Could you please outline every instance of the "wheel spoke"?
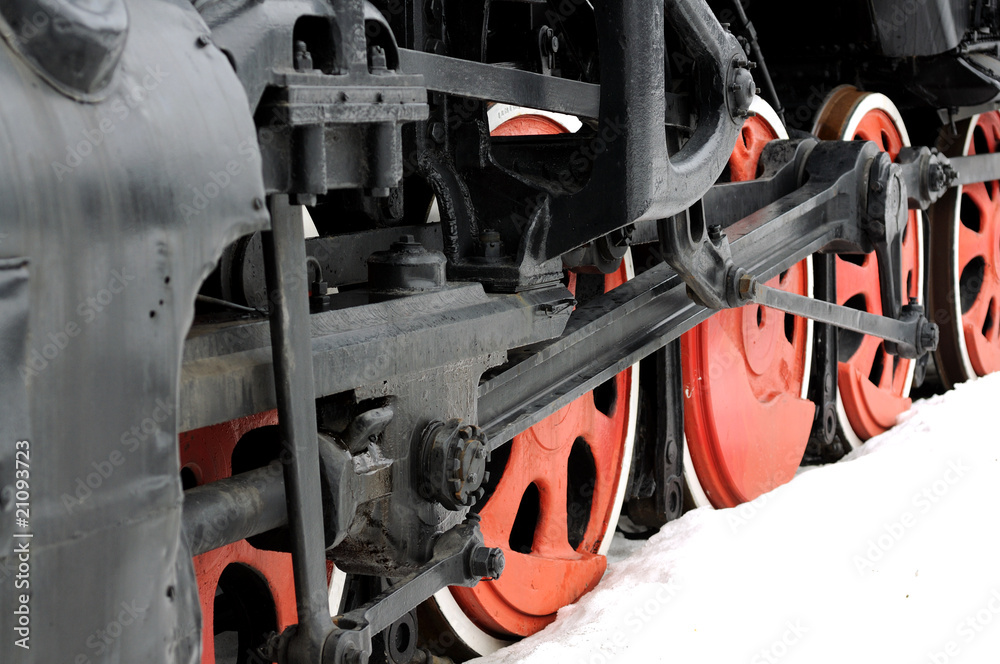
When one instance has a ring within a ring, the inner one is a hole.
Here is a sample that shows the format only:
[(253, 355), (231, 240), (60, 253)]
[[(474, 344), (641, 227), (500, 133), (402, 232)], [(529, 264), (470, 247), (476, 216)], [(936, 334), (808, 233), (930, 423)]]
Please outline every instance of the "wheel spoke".
[[(902, 396), (908, 391), (911, 377), (909, 360), (898, 360), (885, 352), (881, 340), (865, 335), (853, 356), (838, 367), (842, 408), (837, 411), (841, 431), (854, 446), (892, 426), (899, 413), (909, 406), (909, 400)], [(822, 126), (816, 129), (824, 135), (837, 134), (842, 140), (871, 139), (895, 160), (906, 140), (905, 130), (897, 109), (882, 95), (864, 92), (848, 87), (842, 87), (833, 94), (819, 115)], [(857, 296), (864, 295), (865, 310), (878, 316), (883, 313), (878, 262), (874, 254), (868, 254), (860, 266), (842, 258), (836, 261), (837, 304), (859, 305)], [(923, 290), (921, 219), (917, 211), (910, 211), (902, 245), (901, 277), (903, 302), (921, 297)], [(846, 127), (857, 127), (851, 135), (845, 132)]]
[(569, 542), (567, 518), (567, 467), (554, 468), (544, 481), (538, 482), (540, 497), (540, 512), (535, 531), (532, 553), (544, 557), (567, 558), (576, 558), (575, 553)]
[(971, 260), (978, 257), (988, 260), (992, 249), (990, 239), (986, 233), (977, 232), (969, 228), (963, 224), (958, 224), (958, 266), (959, 274), (968, 265)]
[[(989, 219), (994, 214), (996, 207), (987, 190), (986, 183), (974, 183), (963, 187), (963, 195), (973, 202), (978, 211), (981, 222)], [(967, 223), (972, 221), (967, 219)]]
[(836, 262), (837, 286), (837, 302), (842, 305), (852, 298), (858, 295), (863, 295), (867, 302), (867, 310), (871, 313), (881, 313), (881, 305), (877, 261), (873, 254), (867, 254), (861, 266), (839, 257)]
[(479, 510), (482, 521), (481, 528), (486, 544), (490, 546), (500, 546), (506, 548), (517, 511), (525, 492), (534, 479), (532, 466), (527, 463), (529, 455), (525, 451), (531, 446), (518, 437), (510, 443), (511, 452), (505, 469), (489, 501)]
[[(630, 412), (631, 369), (598, 388), (599, 404), (592, 391), (515, 437), (502, 477), (481, 512), (481, 527), (487, 544), (505, 548), (506, 568), (500, 579), (470, 588), (454, 588), (449, 591), (472, 625), (458, 619), (450, 625), (457, 632), (482, 640), (482, 630), (497, 637), (528, 636), (553, 621), (555, 612), (596, 586), (606, 567), (605, 557), (595, 554), (617, 517), (615, 500), (631, 460), (629, 436), (636, 413)], [(565, 129), (551, 118), (529, 113), (505, 121), (492, 134), (514, 136), (565, 133)], [(573, 521), (569, 510), (589, 508), (590, 525), (578, 550), (574, 550), (570, 538), (576, 543), (585, 512)], [(618, 271), (604, 278), (605, 291), (629, 279), (629, 263), (623, 262)], [(595, 467), (584, 474), (577, 456), (590, 457), (582, 452), (582, 441), (587, 442)], [(570, 271), (567, 286), (575, 294), (580, 276)], [(570, 492), (585, 494), (581, 500), (570, 500)], [(594, 490), (585, 484), (596, 474)], [(575, 485), (583, 482), (585, 492)]]

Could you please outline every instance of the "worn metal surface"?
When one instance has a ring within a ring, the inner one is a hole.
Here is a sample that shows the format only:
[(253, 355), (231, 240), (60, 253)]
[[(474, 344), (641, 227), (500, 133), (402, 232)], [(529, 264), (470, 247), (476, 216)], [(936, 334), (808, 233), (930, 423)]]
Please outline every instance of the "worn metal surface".
[(640, 397), (638, 430), (630, 476), (623, 512), (634, 524), (642, 528), (656, 529), (679, 517), (684, 509), (683, 485), (684, 403), (680, 348), (679, 342), (673, 342), (644, 359), (640, 365)]
[[(331, 287), (365, 283), (368, 271), (367, 258), (375, 252), (385, 250), (403, 234), (411, 235), (426, 248), (438, 250), (442, 249), (440, 224), (423, 224), (369, 230), (332, 236), (306, 238), (306, 256), (316, 259), (324, 280)], [(221, 261), (220, 292), (226, 300), (251, 306), (262, 312), (267, 311), (268, 299), (264, 279), (263, 258), (259, 233), (242, 238), (225, 253)]]
[[(0, 587), (9, 588), (13, 585), (12, 579), (14, 558), (11, 554), (15, 544), (14, 532), (23, 535), (31, 531), (28, 527), (16, 527), (15, 519), (22, 515), (14, 510), (17, 501), (14, 468), (30, 466), (30, 451), (23, 442), (32, 439), (26, 386), (15, 369), (24, 366), (27, 355), (28, 328), (30, 301), (28, 260), (21, 258), (2, 258), (0, 262), (0, 368), (0, 420), (4, 439), (0, 441), (0, 468), (5, 472), (0, 481), (0, 560), (5, 562), (3, 579)], [(15, 464), (19, 457), (22, 465)], [(30, 468), (26, 475), (30, 478)]]
[(871, 0), (869, 5), (878, 43), (884, 55), (894, 57), (906, 57), (935, 55), (955, 48), (964, 39), (971, 22), (969, 4), (961, 0), (927, 0), (915, 5), (903, 5), (893, 0)]
[(751, 301), (800, 316), (833, 325), (839, 328), (879, 337), (893, 344), (887, 344), (887, 349), (892, 348), (899, 357), (913, 359), (925, 353), (936, 349), (938, 336), (937, 326), (923, 318), (923, 309), (918, 305), (904, 305), (900, 319), (876, 315), (769, 287), (755, 280), (748, 286), (748, 295)]
[(309, 310), (303, 228), (301, 217), (289, 203), (286, 195), (274, 195), (270, 200), (272, 230), (262, 236), (266, 281), (271, 298), (269, 324), (279, 432), (284, 455), (282, 466), (290, 545), (292, 556), (298, 623), (295, 634), (288, 645), (290, 662), (306, 663), (318, 661), (322, 646), (331, 627), (326, 596), (325, 542), (316, 417), (312, 355), (308, 328)]
[(988, 153), (989, 154), (963, 156), (951, 158), (950, 163), (958, 174), (952, 185), (963, 185), (1000, 179), (1000, 156), (996, 153)]
[(124, 0), (110, 0), (97, 5), (82, 6), (73, 2), (46, 2), (42, 0), (18, 0), (4, 3), (0, 8), (0, 33), (9, 46), (19, 52), (41, 77), (65, 94), (75, 99), (98, 99), (116, 74), (129, 31), (129, 19)]
[[(688, 298), (683, 279), (665, 264), (660, 264), (613, 290), (575, 309), (562, 337), (533, 352), (516, 365), (482, 383), (479, 393), (480, 424), (486, 431), (492, 447), (496, 447), (645, 356), (649, 355), (708, 317), (712, 312)], [(873, 144), (824, 142), (808, 153), (806, 184), (769, 205), (725, 228), (731, 248), (733, 264), (765, 282), (809, 255), (821, 250), (864, 252), (874, 249), (865, 231), (865, 206), (859, 190), (876, 150)], [(743, 186), (739, 184), (720, 185), (727, 188)]]
[[(14, 560), (0, 557), (0, 660), (7, 662), (199, 662), (199, 603), (190, 555), (181, 538), (181, 494), (176, 433), (178, 372), (184, 335), (192, 320), (196, 291), (229, 241), (267, 225), (255, 132), (244, 92), (223, 53), (197, 42), (208, 30), (185, 0), (128, 0), (129, 32), (117, 71), (100, 101), (81, 104), (50, 87), (4, 43), (0, 49), (0, 258), (29, 258), (30, 282), (0, 277), (9, 295), (3, 298), (3, 348), (13, 351), (0, 365), (4, 417), (0, 418), (0, 449), (6, 450), (25, 435), (30, 442), (30, 589), (30, 651), (14, 645)], [(6, 494), (15, 476), (4, 461), (0, 481)], [(27, 312), (21, 304), (25, 286), (32, 305)]]
[[(569, 315), (570, 294), (562, 287), (512, 296), (486, 296), (479, 285), (452, 286), (447, 290), (374, 305), (364, 305), (310, 316), (317, 398), (366, 385), (378, 385), (393, 376), (411, 374), (488, 353), (505, 353), (507, 349), (553, 338), (560, 333)], [(186, 344), (181, 383), (180, 430), (189, 430), (273, 408), (275, 404), (267, 323), (246, 321), (216, 325), (202, 330)]]
[(332, 189), (367, 188), (372, 194), (385, 198), (402, 176), (401, 128), (404, 123), (427, 117), (426, 91), (421, 75), (399, 73), (399, 56), (395, 39), (384, 17), (365, 0), (339, 0), (336, 4), (314, 0), (287, 0), (266, 3), (238, 0), (196, 3), (213, 31), (213, 38), (230, 56), (247, 92), (257, 121), (264, 158), (264, 180), (269, 191), (293, 193), (293, 203), (316, 204), (316, 197)]
[[(838, 343), (836, 327), (818, 322), (814, 327), (812, 370), (809, 386), (808, 397), (816, 406), (813, 424), (806, 450), (806, 462), (828, 462), (837, 460), (847, 453), (851, 446), (838, 435), (836, 407), (838, 391)], [(836, 255), (829, 254), (813, 256), (813, 293), (816, 298), (828, 302), (836, 302)]]
[(287, 524), (284, 483), (280, 463), (274, 462), (268, 466), (187, 490), (184, 495), (183, 523), (185, 536), (194, 556)]
[(449, 586), (473, 587), (484, 577), (496, 580), (504, 570), (503, 550), (484, 546), (478, 524), (478, 517), (474, 516), (464, 522), (455, 526), (440, 536), (435, 543), (433, 555), (425, 564), (368, 603), (341, 616), (338, 622), (338, 629), (332, 633), (324, 651), (324, 661), (333, 664), (351, 664), (360, 653), (365, 653), (364, 662), (372, 649), (371, 642), (373, 635), (389, 628), (397, 619), (442, 588)]
[(503, 103), (514, 103), (528, 107), (570, 114), (586, 118), (599, 118), (601, 85), (558, 78), (497, 65), (473, 62), (407, 49), (400, 49), (400, 63), (403, 71), (423, 74), (425, 87), (429, 90), (465, 97)]

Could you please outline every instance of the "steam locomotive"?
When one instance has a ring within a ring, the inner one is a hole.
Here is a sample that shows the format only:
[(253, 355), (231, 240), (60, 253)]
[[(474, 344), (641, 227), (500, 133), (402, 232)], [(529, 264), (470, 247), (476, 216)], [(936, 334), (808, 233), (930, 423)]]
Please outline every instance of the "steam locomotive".
[(830, 462), (892, 426), (915, 390), (944, 388), (1000, 369), (1000, 12), (996, 0), (852, 0), (825, 6), (710, 0), (4, 0), (0, 10), (0, 661), (40, 663), (428, 664), (465, 661), (537, 632), (599, 582), (615, 529), (641, 538), (695, 506), (736, 507), (789, 480), (800, 465)]

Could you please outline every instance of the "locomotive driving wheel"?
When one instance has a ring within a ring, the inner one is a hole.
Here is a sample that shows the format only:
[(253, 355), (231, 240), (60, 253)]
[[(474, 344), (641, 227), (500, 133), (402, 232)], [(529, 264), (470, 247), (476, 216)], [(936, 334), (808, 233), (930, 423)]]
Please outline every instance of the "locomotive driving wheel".
[[(291, 554), (257, 549), (245, 539), (232, 544), (195, 556), (193, 561), (197, 579), (202, 616), (202, 664), (243, 664), (249, 662), (267, 634), (296, 623), (296, 614)], [(272, 411), (180, 434), (179, 440), (183, 482), (186, 489), (233, 476), (233, 452), (243, 437), (261, 428), (277, 425), (277, 413)]]
[[(935, 357), (938, 372), (947, 387), (1000, 370), (1000, 183), (994, 181), (966, 185), (950, 191), (931, 211), (931, 244), (935, 248), (930, 265), (932, 276), (929, 282), (930, 309), (940, 326), (940, 341)], [(945, 154), (951, 156), (991, 153), (1000, 150), (1000, 113), (995, 111), (975, 116), (959, 125), (957, 134), (943, 134), (939, 144)]]
[[(854, 447), (893, 426), (898, 415), (910, 407), (909, 391), (913, 383), (915, 362), (888, 353), (882, 340), (850, 331), (838, 330), (838, 391), (837, 408), (839, 432)], [(813, 133), (823, 140), (865, 140), (874, 142), (895, 160), (901, 148), (911, 143), (896, 106), (884, 95), (859, 91), (850, 86), (842, 86), (831, 93), (818, 115)], [(839, 255), (835, 262), (837, 303), (881, 316), (880, 282), (876, 256), (872, 253), (863, 256)], [(902, 241), (902, 277), (904, 303), (911, 301), (922, 302), (924, 283), (923, 254), (923, 225), (919, 211), (910, 210)]]
[[(494, 453), (491, 468), (493, 479), (486, 502), (479, 511), (485, 544), (503, 548), (507, 563), (503, 575), (496, 581), (481, 583), (473, 588), (453, 588), (440, 591), (430, 603), (431, 617), (421, 616), (421, 626), (431, 626), (432, 648), (461, 658), (492, 652), (516, 639), (533, 634), (552, 622), (558, 609), (573, 602), (597, 585), (606, 568), (605, 554), (613, 536), (628, 479), (636, 421), (639, 370), (636, 365), (615, 376), (521, 434)], [(567, 287), (581, 300), (620, 285), (632, 276), (631, 256), (627, 253), (617, 271), (607, 275), (567, 273)], [(537, 135), (567, 132), (561, 118), (534, 112), (516, 114), (493, 129), (494, 136)]]
[[(680, 337), (684, 389), (685, 455), (685, 480), (695, 506), (731, 507), (752, 499), (790, 480), (801, 462), (813, 420), (814, 405), (806, 399), (811, 361), (812, 322), (777, 310), (754, 304), (721, 312)], [(729, 181), (744, 181), (756, 178), (761, 154), (768, 141), (788, 137), (775, 111), (758, 97), (750, 108), (757, 114), (746, 120), (728, 164)], [(812, 295), (811, 259), (806, 259), (769, 281), (767, 285), (805, 296)]]
[[(202, 664), (252, 664), (261, 660), (258, 651), (270, 633), (281, 631), (297, 622), (297, 615), (291, 554), (258, 548), (245, 539), (193, 557), (202, 616)], [(270, 411), (182, 433), (179, 437), (182, 482), (185, 489), (227, 478), (259, 466), (252, 449), (267, 448), (274, 438), (278, 412)], [(329, 563), (331, 605), (337, 607), (344, 575)]]

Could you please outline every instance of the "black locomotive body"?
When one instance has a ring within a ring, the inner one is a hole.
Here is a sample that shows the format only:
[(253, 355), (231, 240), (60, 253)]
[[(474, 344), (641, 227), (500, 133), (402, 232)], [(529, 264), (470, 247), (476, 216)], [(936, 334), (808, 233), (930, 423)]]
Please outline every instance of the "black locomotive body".
[[(890, 423), (927, 372), (944, 387), (1000, 368), (1000, 210), (988, 206), (1000, 175), (1000, 9), (993, 0), (851, 1), (822, 9), (797, 3), (684, 0), (8, 0), (0, 3), (0, 596), (2, 662), (243, 662), (318, 663), (459, 661), (539, 629), (597, 581), (620, 513), (629, 532), (653, 531), (699, 500), (721, 507), (753, 499), (799, 466), (837, 458)], [(754, 441), (735, 451), (714, 439), (712, 394), (692, 395), (684, 381), (700, 375), (762, 387), (750, 403), (788, 403), (781, 455)], [(707, 326), (723, 316), (795, 354), (796, 380), (777, 384), (749, 342), (732, 366)], [(838, 278), (866, 265), (865, 288), (851, 294)], [(751, 482), (733, 479), (730, 454), (759, 474)]]

